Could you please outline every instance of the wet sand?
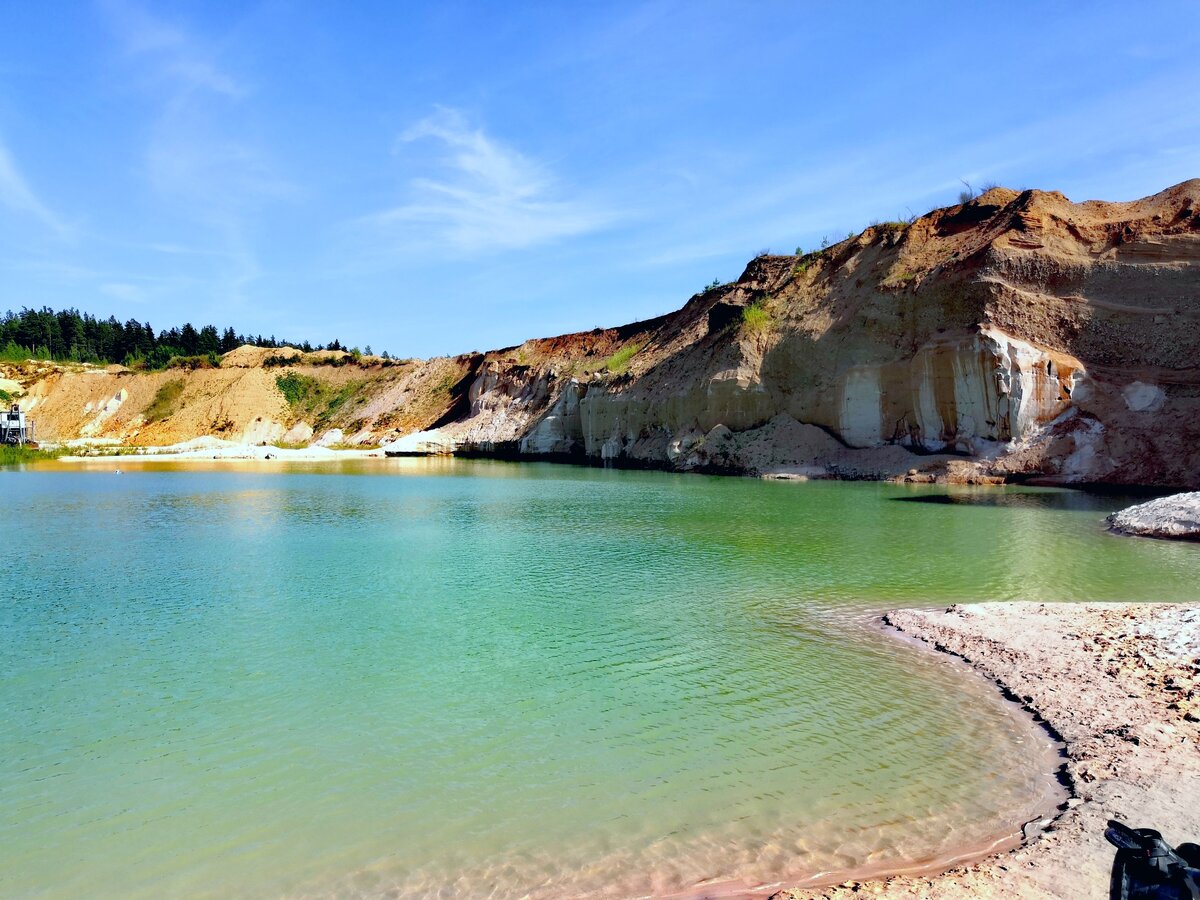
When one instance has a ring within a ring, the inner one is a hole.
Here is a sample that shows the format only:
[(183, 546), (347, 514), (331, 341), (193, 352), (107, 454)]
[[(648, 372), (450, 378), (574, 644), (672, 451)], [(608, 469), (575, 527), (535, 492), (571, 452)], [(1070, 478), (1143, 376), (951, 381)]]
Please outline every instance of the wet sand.
[(1026, 840), (1013, 850), (939, 873), (847, 882), (831, 888), (791, 890), (774, 893), (777, 900), (824, 897), (983, 898), (1106, 897), (1113, 849), (1102, 837), (1107, 819), (1115, 817), (1135, 827), (1156, 827), (1171, 844), (1200, 838), (1200, 665), (1200, 605), (987, 603), (933, 611), (902, 610), (886, 614), (884, 623), (943, 652), (956, 655), (997, 684), (1001, 691), (1019, 702), (1064, 742), (1063, 779), (1071, 795), (1054, 819), (1026, 824)]

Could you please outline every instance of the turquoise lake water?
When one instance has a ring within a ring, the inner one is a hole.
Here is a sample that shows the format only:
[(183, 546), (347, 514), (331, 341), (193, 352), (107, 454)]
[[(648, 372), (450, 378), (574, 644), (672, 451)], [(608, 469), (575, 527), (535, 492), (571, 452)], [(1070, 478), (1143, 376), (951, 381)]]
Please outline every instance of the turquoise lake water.
[(991, 687), (948, 661), (881, 634), (870, 615), (887, 607), (995, 599), (1195, 599), (1200, 546), (1110, 537), (1102, 516), (1130, 500), (1040, 489), (791, 483), (490, 462), (397, 460), (283, 467), (141, 464), (112, 461), (0, 472), (4, 502), (0, 630), (0, 894), (7, 896), (558, 896), (686, 892), (701, 881), (747, 885), (941, 855), (997, 837), (999, 822), (1017, 826), (1049, 802), (1049, 762), (1028, 722), (994, 700)]

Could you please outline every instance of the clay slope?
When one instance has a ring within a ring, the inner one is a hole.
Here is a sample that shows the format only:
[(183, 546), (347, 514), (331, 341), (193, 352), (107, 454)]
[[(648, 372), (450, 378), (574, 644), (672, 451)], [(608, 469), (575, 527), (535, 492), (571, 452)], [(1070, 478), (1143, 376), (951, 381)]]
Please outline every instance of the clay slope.
[[(538, 340), (486, 354), (386, 367), (379, 362), (335, 368), (296, 361), (290, 366), (191, 373), (180, 410), (153, 426), (136, 422), (165, 374), (72, 372), (28, 380), (27, 405), (39, 404), (60, 438), (102, 434), (139, 442), (196, 436), (230, 420), (224, 434), (246, 440), (339, 432), (338, 440), (385, 443), (408, 434), (398, 447), (714, 471), (885, 476), (963, 480), (1018, 479), (1195, 486), (1200, 479), (1200, 380), (1196, 364), (1200, 301), (1200, 179), (1132, 203), (1071, 202), (1058, 193), (994, 189), (966, 204), (936, 210), (910, 223), (884, 223), (815, 254), (756, 257), (737, 281), (696, 295), (679, 311), (641, 324)], [(294, 371), (343, 393), (336, 409), (288, 404), (274, 383), (281, 372)], [(128, 396), (104, 422), (95, 414), (123, 390)]]

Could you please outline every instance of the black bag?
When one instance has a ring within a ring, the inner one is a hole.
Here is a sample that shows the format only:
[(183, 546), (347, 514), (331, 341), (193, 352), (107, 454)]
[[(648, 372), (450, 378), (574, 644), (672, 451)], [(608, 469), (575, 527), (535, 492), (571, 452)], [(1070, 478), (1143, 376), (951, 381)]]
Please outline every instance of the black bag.
[(1115, 820), (1109, 820), (1104, 837), (1118, 849), (1113, 863), (1110, 885), (1110, 900), (1200, 900), (1200, 846), (1192, 843), (1184, 843), (1173, 849), (1163, 840), (1159, 831), (1144, 828), (1133, 829)]

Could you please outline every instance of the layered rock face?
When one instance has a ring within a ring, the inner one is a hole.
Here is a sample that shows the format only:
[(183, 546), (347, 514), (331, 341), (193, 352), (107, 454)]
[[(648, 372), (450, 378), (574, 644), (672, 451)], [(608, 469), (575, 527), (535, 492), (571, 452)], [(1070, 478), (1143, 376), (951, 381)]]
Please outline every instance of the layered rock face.
[(873, 447), (886, 442), (899, 442), (924, 450), (956, 450), (971, 453), (985, 452), (992, 444), (1028, 434), (1035, 425), (1052, 420), (1070, 407), (1070, 396), (1084, 367), (1075, 358), (1034, 346), (988, 326), (976, 333), (936, 339), (920, 347), (909, 360), (851, 367), (841, 378), (837, 432), (850, 446)]
[[(990, 481), (1012, 479), (1194, 486), (1200, 474), (1200, 179), (1133, 203), (1071, 202), (1058, 193), (994, 189), (966, 204), (934, 211), (909, 223), (884, 223), (812, 255), (757, 257), (737, 281), (693, 296), (679, 311), (648, 322), (540, 340), (480, 355), (415, 363), (396, 371), (338, 375), (345, 402), (334, 415), (287, 408), (271, 390), (273, 374), (253, 382), (271, 395), (263, 421), (288, 434), (339, 427), (348, 442), (389, 441), (410, 434), (403, 452), (456, 452), (712, 471)], [(111, 434), (134, 400), (153, 394), (139, 382), (159, 375), (118, 375), (88, 402), (112, 405), (125, 389), (118, 414), (71, 413), (67, 436)], [(47, 383), (32, 390), (51, 408), (57, 388)], [(250, 431), (255, 417), (242, 415), (237, 429)], [(333, 377), (316, 368), (303, 370), (313, 378)]]
[(476, 386), (490, 401), (447, 429), (466, 448), (485, 448), (492, 434), (528, 455), (552, 454), (628, 464), (766, 472), (813, 466), (890, 475), (909, 467), (948, 471), (957, 478), (1040, 478), (1051, 481), (1191, 485), (1200, 480), (1200, 385), (1196, 326), (1200, 323), (1200, 180), (1134, 203), (1072, 203), (1057, 193), (996, 189), (964, 205), (938, 210), (911, 223), (888, 223), (808, 257), (759, 257), (735, 283), (705, 292), (644, 336), (625, 373), (568, 378), (548, 369), (509, 376), (500, 357)]

